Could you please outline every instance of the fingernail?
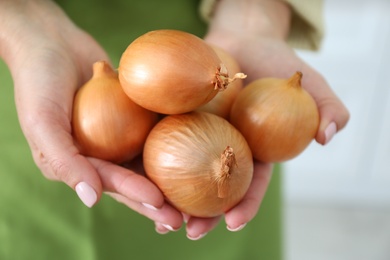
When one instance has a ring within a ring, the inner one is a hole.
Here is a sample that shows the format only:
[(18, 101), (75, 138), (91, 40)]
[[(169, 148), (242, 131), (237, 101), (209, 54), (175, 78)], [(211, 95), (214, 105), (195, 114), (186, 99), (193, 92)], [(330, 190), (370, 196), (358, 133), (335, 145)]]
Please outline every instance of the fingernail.
[(167, 224), (161, 224), (161, 225), (170, 231), (178, 231), (175, 229), (171, 226)]
[(229, 231), (236, 232), (242, 230), (246, 225), (246, 223), (243, 224), (235, 228), (230, 228), (232, 227), (227, 226), (227, 228)]
[(159, 234), (163, 235), (169, 233), (169, 230), (164, 229), (164, 230), (159, 229), (156, 225), (155, 231)]
[(330, 142), (330, 141), (336, 133), (337, 131), (337, 126), (335, 122), (333, 122), (329, 124), (325, 130), (325, 143), (323, 144), (326, 144)]
[(199, 240), (205, 236), (207, 235), (207, 233), (203, 233), (195, 237), (193, 237), (188, 234), (187, 233), (187, 238), (194, 241)]
[(77, 194), (80, 199), (86, 206), (90, 208), (91, 207), (96, 203), (97, 199), (97, 195), (95, 191), (90, 185), (85, 182), (81, 182), (77, 184), (75, 188)]
[(146, 203), (142, 203), (142, 205), (149, 209), (156, 211), (159, 209), (154, 206), (150, 204)]
[(184, 213), (182, 214), (183, 216), (184, 223), (188, 223), (189, 219), (190, 219), (190, 215)]

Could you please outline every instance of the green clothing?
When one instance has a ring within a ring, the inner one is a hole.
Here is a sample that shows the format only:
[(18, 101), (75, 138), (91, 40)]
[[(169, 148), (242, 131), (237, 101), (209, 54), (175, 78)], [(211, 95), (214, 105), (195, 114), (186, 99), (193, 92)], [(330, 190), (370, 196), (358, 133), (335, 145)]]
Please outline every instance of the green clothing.
[[(34, 164), (26, 141), (20, 129), (13, 99), (13, 89), (11, 77), (4, 63), (0, 60), (0, 207), (0, 260), (62, 260), (98, 260), (135, 259), (140, 260), (167, 259), (234, 260), (259, 259), (276, 260), (281, 259), (281, 202), (280, 175), (275, 173), (258, 215), (241, 231), (234, 233), (227, 230), (223, 220), (215, 230), (199, 241), (191, 241), (186, 238), (184, 227), (179, 231), (164, 235), (156, 234), (153, 222), (105, 195), (99, 203), (91, 209), (84, 206), (78, 198), (75, 192), (64, 184), (46, 180)], [(178, 29), (191, 32), (200, 36), (204, 35), (206, 25), (200, 21), (197, 11), (198, 2), (177, 0), (167, 1), (107, 1), (99, 0), (67, 1), (63, 0), (58, 2), (75, 22), (99, 41), (108, 52), (114, 64), (118, 64), (121, 53), (133, 39), (147, 31), (162, 28)]]

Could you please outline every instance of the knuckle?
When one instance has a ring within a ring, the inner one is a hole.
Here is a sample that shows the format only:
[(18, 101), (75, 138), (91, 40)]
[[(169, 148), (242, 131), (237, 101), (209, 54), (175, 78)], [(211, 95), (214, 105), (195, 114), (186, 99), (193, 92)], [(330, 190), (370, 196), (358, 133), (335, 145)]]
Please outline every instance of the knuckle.
[(53, 174), (51, 170), (49, 170), (46, 157), (44, 155), (41, 151), (38, 151), (34, 150), (33, 153), (33, 158), (35, 163), (41, 172), (44, 176), (44, 177), (48, 179), (48, 180), (57, 181), (57, 179)]
[(70, 182), (71, 179), (70, 168), (69, 164), (64, 160), (59, 158), (54, 158), (50, 160), (49, 161), (49, 166), (52, 172), (54, 177), (59, 180), (63, 181), (67, 183)]
[(57, 181), (61, 181), (69, 185), (73, 185), (73, 180), (71, 172), (71, 167), (68, 161), (64, 159), (55, 157), (52, 158), (43, 154), (43, 153), (38, 151), (34, 155), (34, 159), (36, 164), (46, 178), (50, 180)]

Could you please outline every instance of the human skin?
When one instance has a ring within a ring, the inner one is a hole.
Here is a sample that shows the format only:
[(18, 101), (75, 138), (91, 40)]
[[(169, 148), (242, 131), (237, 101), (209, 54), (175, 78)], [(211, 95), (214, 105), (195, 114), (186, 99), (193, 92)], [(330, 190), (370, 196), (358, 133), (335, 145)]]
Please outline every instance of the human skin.
[[(300, 70), (303, 74), (302, 86), (310, 93), (317, 103), (320, 115), (320, 125), (315, 138), (318, 143), (324, 145), (328, 143), (337, 132), (344, 128), (349, 119), (349, 113), (345, 106), (335, 94), (322, 75), (300, 59), (286, 41), (290, 30), (291, 12), (290, 6), (283, 1), (267, 0), (244, 0), (240, 1), (230, 0), (222, 0), (217, 3), (210, 22), (208, 31), (204, 39), (209, 43), (220, 47), (229, 52), (238, 62), (242, 70), (248, 75), (245, 84), (257, 79), (265, 77), (272, 77), (289, 78), (295, 71)], [(272, 165), (255, 161), (254, 177), (250, 189), (241, 203), (224, 215), (229, 230), (240, 230), (256, 215), (272, 175)], [(218, 222), (218, 218), (207, 220), (211, 223), (206, 225), (204, 220), (190, 218), (187, 227), (187, 233), (194, 237), (200, 234), (205, 234), (211, 225), (215, 226)]]
[[(156, 223), (156, 232), (163, 233), (180, 229), (184, 221), (188, 222), (186, 228), (188, 239), (199, 239), (214, 228), (223, 216), (208, 219), (192, 218), (184, 215), (165, 202), (163, 195), (156, 186), (141, 174), (142, 167), (134, 161), (134, 165), (127, 168), (94, 158), (82, 156), (74, 144), (71, 132), (71, 114), (74, 94), (80, 86), (90, 78), (92, 63), (98, 60), (109, 60), (108, 56), (98, 43), (87, 33), (78, 28), (56, 4), (48, 0), (1, 0), (0, 5), (0, 55), (9, 67), (14, 83), (16, 107), (21, 128), (31, 149), (35, 163), (47, 179), (63, 182), (76, 191), (80, 198), (86, 206), (91, 207), (96, 204), (104, 192)], [(320, 110), (321, 124), (316, 140), (324, 145), (331, 138), (325, 134), (330, 123), (335, 122), (338, 130), (342, 129), (348, 120), (348, 112), (321, 76), (297, 57), (285, 41), (289, 26), (290, 7), (282, 2), (265, 0), (240, 1), (222, 0), (218, 5), (205, 40), (225, 49), (235, 57), (244, 71), (249, 75), (248, 82), (256, 78), (271, 75), (286, 76), (293, 69), (300, 68), (304, 74), (303, 85), (314, 97)], [(224, 215), (225, 221), (229, 230), (238, 231), (255, 216), (271, 179), (272, 165), (255, 162), (255, 172), (249, 191), (240, 203)], [(245, 17), (245, 23), (253, 24), (260, 18), (259, 26), (242, 26)], [(244, 10), (251, 10), (250, 17)], [(240, 49), (241, 44), (245, 42), (245, 48)], [(226, 15), (230, 22), (226, 23)], [(283, 59), (283, 66), (279, 63)], [(244, 5), (239, 8), (239, 3)]]

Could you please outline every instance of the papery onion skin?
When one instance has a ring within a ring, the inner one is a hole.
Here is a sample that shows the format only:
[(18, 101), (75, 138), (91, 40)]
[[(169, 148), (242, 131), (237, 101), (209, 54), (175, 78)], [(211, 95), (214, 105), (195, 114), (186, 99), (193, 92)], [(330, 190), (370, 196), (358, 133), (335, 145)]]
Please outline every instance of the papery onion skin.
[(302, 72), (296, 72), (290, 79), (270, 78), (264, 78), (252, 82), (241, 91), (232, 107), (230, 119), (231, 123), (243, 134), (251, 148), (254, 158), (263, 162), (282, 162), (293, 158), (300, 154), (310, 143), (314, 138), (317, 132), (320, 119), (318, 110), (315, 100), (301, 86)]
[(119, 78), (122, 86), (127, 95), (135, 102), (143, 107), (156, 112), (164, 114), (178, 114), (192, 111), (211, 100), (220, 90), (226, 88), (226, 86), (222, 86), (218, 75), (221, 68), (221, 61), (212, 48), (201, 39), (194, 35), (186, 32), (175, 30), (156, 30), (143, 34), (132, 42), (123, 53), (120, 60), (119, 69)]
[[(226, 120), (213, 114), (202, 112), (193, 112), (185, 114), (167, 116), (154, 127), (146, 141), (143, 155), (146, 174), (160, 189), (171, 204), (183, 213), (198, 217), (213, 217), (223, 214), (239, 202), (246, 193), (252, 179), (253, 171), (253, 158), (248, 145), (242, 135)], [(229, 175), (221, 174), (221, 167), (229, 170)], [(225, 157), (232, 158), (226, 163), (221, 163)]]
[[(210, 113), (217, 115), (226, 119), (229, 119), (231, 108), (238, 93), (242, 90), (243, 86), (243, 80), (236, 80), (231, 82), (226, 90), (220, 92), (210, 101), (204, 105), (196, 110)], [(234, 75), (241, 72), (240, 67), (238, 63), (228, 52), (221, 48), (213, 45), (210, 47), (212, 47), (219, 57), (224, 65), (225, 65), (227, 70), (230, 75)]]
[(120, 85), (117, 74), (106, 61), (99, 61), (94, 63), (93, 68), (93, 77), (81, 87), (75, 95), (73, 111), (72, 126), (72, 133), (76, 144), (79, 149), (81, 154), (117, 163), (125, 162), (132, 159), (141, 153), (147, 136), (151, 129), (157, 122), (157, 114), (147, 110), (134, 103), (123, 91)]

